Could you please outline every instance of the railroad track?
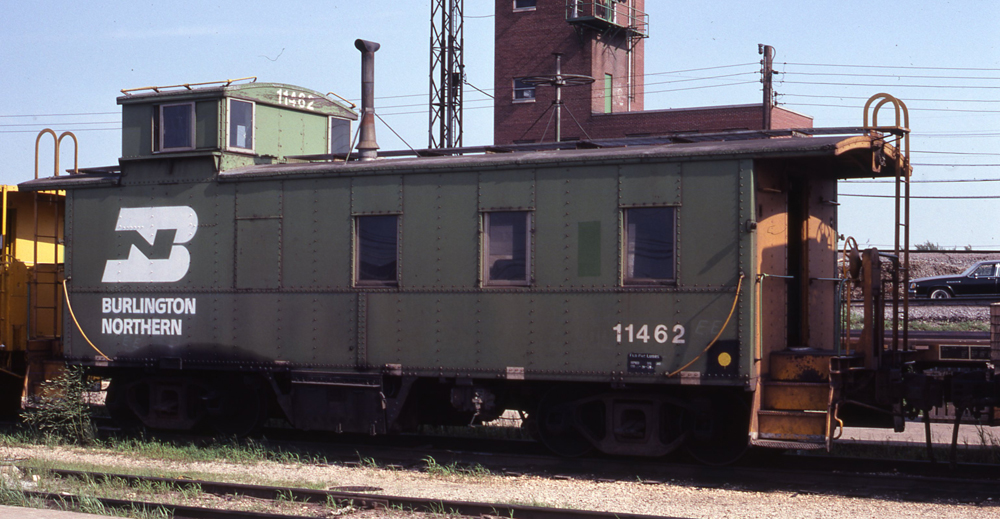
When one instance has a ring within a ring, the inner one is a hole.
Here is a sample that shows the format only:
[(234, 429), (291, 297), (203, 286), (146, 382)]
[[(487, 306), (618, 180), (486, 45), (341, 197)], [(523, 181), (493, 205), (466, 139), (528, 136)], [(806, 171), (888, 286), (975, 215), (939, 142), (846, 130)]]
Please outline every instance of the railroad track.
[[(201, 492), (218, 496), (236, 496), (303, 504), (350, 506), (357, 508), (436, 513), (452, 516), (479, 517), (507, 517), (521, 519), (657, 519), (684, 519), (649, 515), (538, 507), (533, 506), (382, 495), (374, 493), (382, 489), (367, 487), (361, 488), (349, 487), (338, 490), (320, 490), (218, 482), (199, 480), (166, 478), (53, 469), (48, 472), (58, 477), (97, 481), (125, 481), (132, 485), (143, 484), (180, 489), (197, 489)], [(104, 498), (88, 498), (102, 503), (105, 507), (119, 509), (139, 508), (149, 510), (163, 508), (176, 519), (227, 519), (235, 517), (274, 519), (303, 516), (180, 505), (177, 504)], [(25, 491), (25, 495), (55, 502), (76, 502), (80, 497), (67, 494)]]
[[(308, 433), (285, 431), (289, 434), (265, 442), (266, 447), (315, 455), (344, 466), (359, 466), (363, 457), (382, 467), (418, 470), (426, 466), (426, 458), (432, 458), (441, 465), (456, 463), (464, 468), (480, 465), (493, 473), (510, 475), (529, 474), (536, 476), (608, 481), (635, 481), (639, 479), (653, 484), (668, 481), (690, 486), (713, 487), (728, 485), (762, 491), (786, 490), (851, 495), (895, 493), (902, 499), (924, 500), (929, 496), (945, 498), (958, 495), (974, 500), (992, 497), (1000, 502), (1000, 471), (996, 465), (961, 463), (951, 470), (946, 462), (932, 463), (923, 461), (874, 459), (828, 456), (804, 456), (768, 451), (756, 451), (734, 466), (712, 467), (670, 459), (622, 459), (597, 456), (566, 458), (554, 456), (534, 441), (450, 437), (443, 436), (345, 437), (341, 443), (313, 440)], [(919, 491), (910, 496), (915, 484)]]

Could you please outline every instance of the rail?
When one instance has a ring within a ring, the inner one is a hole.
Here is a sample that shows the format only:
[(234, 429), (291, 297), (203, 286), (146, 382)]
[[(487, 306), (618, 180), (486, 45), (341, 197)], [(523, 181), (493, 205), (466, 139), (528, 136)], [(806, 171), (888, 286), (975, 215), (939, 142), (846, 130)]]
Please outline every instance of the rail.
[[(359, 489), (367, 492), (356, 491), (320, 490), (219, 482), (185, 479), (176, 479), (54, 469), (51, 474), (64, 478), (74, 478), (92, 481), (123, 481), (133, 485), (141, 484), (169, 488), (183, 489), (196, 488), (205, 493), (224, 496), (237, 496), (279, 501), (319, 504), (334, 503), (341, 506), (351, 506), (374, 509), (423, 511), (434, 514), (445, 512), (451, 516), (486, 517), (516, 517), (520, 519), (547, 519), (570, 518), (605, 519), (672, 519), (664, 516), (554, 508), (508, 504), (499, 504), (385, 495), (370, 493), (382, 489), (372, 488)], [(134, 504), (149, 510), (159, 508), (175, 512), (177, 516), (207, 519), (226, 517), (247, 517), (243, 513), (209, 508), (184, 506), (166, 503), (135, 502), (106, 498), (95, 498), (110, 507), (127, 509)], [(39, 493), (39, 497), (56, 500), (68, 500), (72, 495)], [(286, 515), (256, 513), (251, 517), (290, 517)]]

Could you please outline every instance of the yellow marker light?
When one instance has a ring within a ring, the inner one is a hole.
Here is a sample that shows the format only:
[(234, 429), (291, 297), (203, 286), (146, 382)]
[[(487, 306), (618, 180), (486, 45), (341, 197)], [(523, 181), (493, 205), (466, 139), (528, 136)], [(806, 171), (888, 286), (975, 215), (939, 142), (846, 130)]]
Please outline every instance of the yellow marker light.
[(719, 355), (718, 360), (719, 364), (724, 368), (729, 366), (732, 362), (732, 358), (730, 354), (724, 352)]

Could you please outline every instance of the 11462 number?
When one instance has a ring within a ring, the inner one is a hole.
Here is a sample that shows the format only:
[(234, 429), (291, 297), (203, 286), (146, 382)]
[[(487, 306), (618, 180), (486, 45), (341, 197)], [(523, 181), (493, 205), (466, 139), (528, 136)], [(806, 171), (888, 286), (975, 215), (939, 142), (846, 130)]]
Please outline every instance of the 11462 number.
[(616, 339), (617, 343), (627, 342), (631, 343), (639, 341), (646, 343), (651, 339), (661, 344), (669, 342), (673, 344), (685, 344), (685, 329), (683, 325), (679, 324), (675, 324), (671, 329), (669, 325), (661, 324), (654, 325), (650, 334), (650, 325), (645, 324), (638, 326), (630, 324), (624, 326), (619, 322), (613, 329), (616, 334)]

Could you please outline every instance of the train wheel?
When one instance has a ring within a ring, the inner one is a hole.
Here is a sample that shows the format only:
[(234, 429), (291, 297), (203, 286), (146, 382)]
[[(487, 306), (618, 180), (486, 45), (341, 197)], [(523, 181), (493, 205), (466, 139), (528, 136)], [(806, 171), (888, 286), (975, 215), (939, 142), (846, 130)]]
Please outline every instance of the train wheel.
[(714, 394), (701, 405), (699, 411), (694, 414), (691, 434), (687, 447), (689, 454), (698, 461), (707, 465), (725, 465), (736, 462), (747, 450), (749, 433), (750, 411), (746, 401), (737, 394), (732, 392)]
[(259, 431), (267, 417), (267, 402), (266, 395), (260, 384), (253, 379), (247, 378), (227, 379), (224, 384), (216, 387), (215, 393), (208, 397), (208, 404), (211, 410), (210, 425), (219, 435), (242, 437), (251, 435)]
[(542, 399), (538, 406), (538, 410), (531, 419), (529, 424), (533, 429), (532, 436), (539, 438), (544, 445), (553, 452), (563, 457), (575, 457), (584, 455), (592, 451), (594, 447), (578, 430), (576, 424), (576, 416), (577, 408), (573, 399), (567, 392), (559, 391), (550, 391)]
[(141, 428), (142, 423), (129, 405), (127, 396), (129, 381), (123, 378), (111, 378), (105, 394), (105, 408), (113, 422), (124, 431), (133, 431)]

